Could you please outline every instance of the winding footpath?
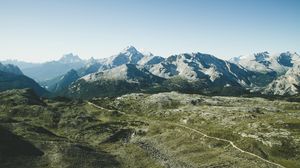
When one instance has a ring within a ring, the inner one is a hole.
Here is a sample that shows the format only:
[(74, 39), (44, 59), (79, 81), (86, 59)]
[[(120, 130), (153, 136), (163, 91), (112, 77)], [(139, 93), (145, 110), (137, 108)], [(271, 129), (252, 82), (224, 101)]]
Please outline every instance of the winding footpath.
[[(202, 135), (204, 137), (217, 140), (220, 141), (229, 143), (231, 146), (241, 152), (257, 158), (263, 161), (273, 165), (281, 168), (285, 168), (285, 167), (279, 164), (265, 159), (253, 153), (249, 152), (246, 151), (236, 146), (233, 142), (229, 140), (216, 137), (210, 136), (196, 129), (192, 128), (189, 127), (181, 124), (168, 122), (164, 122), (170, 125), (174, 125), (178, 127), (184, 128), (197, 133)], [(91, 102), (89, 102), (87, 103), (99, 109), (111, 111), (113, 111), (114, 110), (107, 109), (97, 105)], [(127, 113), (123, 112), (121, 113), (125, 113), (125, 114)]]
[(234, 148), (238, 150), (243, 153), (250, 155), (259, 159), (268, 163), (276, 166), (281, 168), (285, 168), (285, 167), (281, 165), (271, 161), (265, 159), (257, 155), (246, 151), (236, 146), (232, 141), (216, 137), (213, 137), (206, 134), (198, 130), (185, 126), (181, 124), (171, 123), (167, 123), (169, 124), (176, 125), (176, 126), (184, 128), (189, 130), (200, 134), (207, 138), (214, 139), (220, 141), (226, 142), (228, 143)]

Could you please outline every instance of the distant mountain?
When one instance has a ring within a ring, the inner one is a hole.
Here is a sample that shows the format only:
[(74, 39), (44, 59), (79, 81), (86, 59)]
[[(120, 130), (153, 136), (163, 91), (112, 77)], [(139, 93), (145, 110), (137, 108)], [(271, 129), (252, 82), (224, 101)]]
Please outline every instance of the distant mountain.
[(93, 58), (92, 58), (90, 59), (89, 59), (85, 65), (79, 69), (78, 68), (77, 72), (79, 76), (84, 76), (88, 74), (97, 72), (103, 67), (103, 63), (99, 60), (97, 60)]
[(4, 63), (2, 64), (12, 64), (19, 67), (21, 69), (31, 68), (37, 66), (39, 66), (39, 63), (32, 63), (23, 61), (13, 60), (5, 60), (0, 62)]
[(1, 71), (14, 74), (18, 75), (22, 75), (23, 74), (21, 70), (16, 66), (11, 64), (7, 64), (5, 65), (0, 63), (0, 71)]
[(152, 64), (154, 65), (148, 67), (149, 71), (155, 75), (165, 78), (170, 78), (178, 76), (185, 79), (192, 81), (205, 79), (207, 82), (217, 86), (226, 86), (230, 85), (239, 86), (244, 86), (246, 87), (251, 85), (250, 79), (252, 74), (253, 73), (244, 68), (235, 64), (219, 59), (213, 56), (208, 54), (196, 53), (189, 54), (185, 53), (186, 54), (174, 55), (169, 57), (163, 61), (157, 64)]
[(78, 55), (73, 55), (72, 53), (68, 53), (70, 54), (63, 55), (63, 57), (58, 60), (59, 63), (68, 64), (77, 63), (81, 63), (85, 61), (81, 59)]
[(145, 55), (137, 50), (136, 48), (132, 46), (129, 46), (126, 48), (118, 54), (102, 60), (102, 64), (110, 68), (111, 68), (126, 64), (137, 64)]
[(119, 95), (125, 93), (140, 91), (170, 91), (174, 90), (183, 92), (231, 95), (241, 94), (249, 91), (267, 94), (271, 94), (290, 95), (299, 93), (299, 75), (300, 56), (296, 53), (286, 52), (278, 54), (271, 54), (267, 52), (258, 53), (247, 56), (243, 56), (235, 57), (227, 61), (217, 58), (213, 55), (200, 53), (186, 53), (164, 57), (154, 55), (151, 53), (145, 53), (138, 51), (134, 46), (129, 46), (117, 54), (107, 58), (99, 59), (92, 58), (88, 60), (81, 60), (78, 55), (69, 54), (65, 55), (57, 61), (48, 62), (29, 68), (25, 68), (24, 74), (30, 74), (36, 79), (46, 88), (50, 91), (62, 95), (66, 95), (78, 97), (107, 96)]
[(65, 89), (73, 82), (80, 78), (76, 71), (72, 69), (70, 71), (63, 75), (47, 81), (45, 81), (42, 83), (41, 84), (49, 91), (55, 94), (58, 94)]
[[(84, 66), (76, 70), (76, 72), (80, 78), (86, 75), (110, 69), (127, 64), (131, 64), (147, 66), (149, 65), (156, 64), (164, 60), (164, 58), (159, 56), (155, 56), (151, 53), (146, 53), (146, 54), (139, 51), (134, 47), (133, 46), (129, 46), (127, 47), (117, 54), (107, 58), (101, 59), (95, 59), (92, 57), (91, 59), (87, 60)], [(50, 92), (53, 85), (54, 85), (53, 82), (59, 82), (59, 79), (63, 76), (60, 76), (44, 82), (43, 81), (43, 85), (48, 86), (46, 87), (50, 89)]]
[[(137, 62), (142, 61), (144, 57), (155, 57), (150, 53), (146, 55), (138, 51), (135, 47), (131, 46), (128, 46), (120, 52), (118, 54), (111, 56), (107, 58), (99, 59), (95, 59), (93, 58), (89, 59), (83, 67), (77, 70), (79, 76), (85, 76), (85, 75), (105, 70), (120, 66), (126, 64), (140, 64)], [(147, 61), (148, 60), (143, 60), (145, 61)]]
[(258, 53), (247, 56), (243, 56), (237, 57), (231, 59), (232, 62), (243, 66), (244, 67), (249, 70), (263, 73), (267, 73), (274, 72), (278, 75), (281, 75), (285, 73), (289, 68), (293, 67), (294, 63), (299, 62), (300, 62), (300, 56), (296, 53), (286, 52), (278, 54), (271, 54), (268, 52), (261, 52), (263, 53)]
[(33, 67), (27, 68), (22, 69), (22, 70), (24, 73), (26, 75), (40, 82), (52, 79), (62, 75), (66, 73), (72, 69), (78, 69), (84, 66), (86, 62), (85, 61), (80, 59), (77, 55), (70, 54), (66, 54), (68, 55), (65, 55), (60, 59), (58, 61), (54, 61), (43, 63)]
[(300, 89), (299, 91), (300, 85), (300, 64), (294, 64), (292, 68), (288, 70), (285, 74), (279, 77), (268, 85), (264, 90), (263, 93), (267, 94), (278, 95), (295, 95), (300, 93)]
[(72, 84), (69, 88), (67, 95), (74, 97), (88, 98), (106, 96), (114, 96), (127, 93), (134, 92), (139, 92), (144, 89), (148, 89), (161, 83), (165, 80), (152, 74), (146, 69), (142, 67), (135, 64), (125, 64), (120, 66), (110, 69), (99, 72), (93, 73), (85, 76), (81, 78)]
[[(21, 74), (20, 72), (16, 73), (11, 72), (10, 70), (8, 71), (6, 71), (0, 70), (0, 92), (3, 91), (14, 89), (20, 89), (29, 88), (35, 91), (39, 96), (46, 95), (47, 93), (48, 92), (37, 83), (32, 79), (26, 76)], [(18, 69), (15, 65), (14, 68), (14, 69)]]
[[(95, 71), (84, 76), (69, 86), (67, 93), (70, 96), (90, 98), (94, 96), (113, 96), (131, 92), (144, 91), (148, 92), (159, 91), (168, 91), (173, 90), (185, 92), (210, 93), (214, 92), (235, 92), (231, 90), (235, 90), (238, 92), (243, 92), (244, 87), (248, 87), (251, 85), (250, 78), (252, 77), (253, 73), (240, 66), (217, 58), (211, 55), (198, 53), (174, 55), (167, 58), (156, 56), (152, 54), (144, 55), (133, 47), (129, 47), (117, 55), (111, 57), (100, 61), (93, 61), (93, 63), (85, 67), (93, 67), (93, 71)], [(83, 72), (81, 68), (79, 72)]]
[(282, 95), (293, 95), (298, 93), (299, 84), (300, 86), (299, 79), (299, 73), (300, 55), (296, 53), (286, 52), (278, 54), (271, 54), (268, 52), (263, 52), (261, 53), (253, 54), (249, 56), (236, 57), (230, 60), (231, 61), (244, 67), (249, 70), (257, 72), (256, 78), (252, 78), (251, 82), (255, 84), (260, 87), (258, 90), (261, 90), (263, 94)]

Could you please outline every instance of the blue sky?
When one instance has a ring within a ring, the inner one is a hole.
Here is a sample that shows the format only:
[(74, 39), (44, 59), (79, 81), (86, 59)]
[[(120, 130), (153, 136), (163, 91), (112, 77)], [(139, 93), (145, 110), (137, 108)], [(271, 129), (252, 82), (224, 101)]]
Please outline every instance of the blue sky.
[(167, 0), (39, 0), (0, 0), (0, 60), (9, 58), (36, 62), (57, 59), (66, 53), (72, 52), (78, 54), (83, 58), (93, 57), (98, 58), (106, 57), (117, 53), (128, 45), (132, 45), (140, 49), (151, 52), (157, 55), (167, 56), (178, 53), (187, 52), (200, 52), (209, 53), (225, 59), (235, 56), (265, 51), (276, 52), (293, 51), (300, 52), (300, 1), (295, 0)]

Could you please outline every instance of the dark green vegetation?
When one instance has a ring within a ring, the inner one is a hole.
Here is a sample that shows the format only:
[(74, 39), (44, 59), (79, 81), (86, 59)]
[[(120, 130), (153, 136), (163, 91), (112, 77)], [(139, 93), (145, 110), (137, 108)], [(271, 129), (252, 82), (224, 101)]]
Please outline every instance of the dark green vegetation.
[(3, 91), (13, 89), (19, 89), (30, 88), (34, 90), (38, 95), (43, 96), (48, 94), (48, 92), (32, 79), (28, 77), (21, 74), (17, 74), (8, 72), (5, 72), (0, 70), (0, 92)]
[[(154, 94), (130, 94), (115, 98), (102, 98), (90, 100), (91, 102), (61, 98), (53, 99), (41, 99), (30, 90), (13, 90), (0, 93), (0, 167), (16, 168), (21, 167), (71, 167), (175, 167), (277, 167), (275, 163), (288, 167), (300, 167), (300, 103), (283, 101), (270, 101), (260, 98), (212, 97), (190, 94), (181, 94), (174, 92)], [(242, 152), (230, 145), (230, 143), (216, 138), (222, 138), (231, 141), (241, 149), (252, 153), (271, 162), (271, 163), (257, 157)], [(215, 138), (204, 137), (203, 133)]]

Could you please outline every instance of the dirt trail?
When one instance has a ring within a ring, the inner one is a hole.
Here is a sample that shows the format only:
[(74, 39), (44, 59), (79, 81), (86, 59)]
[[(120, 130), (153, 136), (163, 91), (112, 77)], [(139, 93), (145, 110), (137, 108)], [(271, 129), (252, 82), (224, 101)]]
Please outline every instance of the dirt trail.
[[(285, 167), (279, 164), (265, 159), (253, 153), (249, 152), (246, 151), (236, 146), (233, 142), (229, 140), (216, 137), (210, 136), (196, 129), (180, 124), (168, 122), (165, 123), (168, 123), (170, 125), (174, 125), (179, 127), (184, 128), (197, 133), (202, 135), (203, 136), (207, 138), (215, 139), (216, 140), (225, 142), (229, 143), (232, 147), (243, 153), (250, 155), (259, 159), (263, 161), (273, 165), (281, 168), (285, 168)], [(107, 109), (90, 102), (87, 103), (95, 107), (100, 109), (105, 110), (113, 111), (114, 110)], [(127, 113), (123, 112), (121, 113), (125, 113), (125, 114)]]
[(168, 122), (168, 124), (173, 125), (175, 125), (192, 131), (200, 134), (204, 136), (205, 137), (221, 141), (229, 143), (232, 147), (238, 150), (243, 153), (245, 153), (252, 156), (264, 161), (270, 164), (274, 165), (278, 167), (285, 168), (285, 167), (281, 165), (271, 161), (265, 159), (257, 155), (250, 152), (248, 152), (236, 146), (232, 141), (216, 137), (210, 136), (200, 131), (186, 126), (181, 124), (171, 123)]

